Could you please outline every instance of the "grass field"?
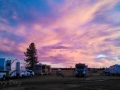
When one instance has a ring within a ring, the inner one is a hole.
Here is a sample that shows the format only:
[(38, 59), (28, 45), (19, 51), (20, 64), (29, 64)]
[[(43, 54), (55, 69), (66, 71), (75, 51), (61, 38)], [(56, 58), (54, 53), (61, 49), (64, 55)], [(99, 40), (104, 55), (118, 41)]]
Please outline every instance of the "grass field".
[[(100, 76), (100, 74), (98, 73), (93, 73), (93, 75), (92, 77), (89, 73), (86, 77), (75, 77), (74, 73), (72, 72), (74, 71), (67, 70), (66, 71), (62, 71), (62, 73), (63, 73), (65, 77), (64, 78), (60, 76), (58, 78), (55, 74), (55, 72), (51, 72), (53, 73), (50, 75), (37, 76), (30, 78), (13, 79), (11, 80), (12, 82), (10, 83), (10, 80), (5, 82), (7, 82), (7, 84), (3, 86), (3, 83), (0, 83), (1, 84), (0, 86), (0, 90), (120, 90), (120, 76)], [(21, 82), (21, 83), (18, 87), (18, 83)]]

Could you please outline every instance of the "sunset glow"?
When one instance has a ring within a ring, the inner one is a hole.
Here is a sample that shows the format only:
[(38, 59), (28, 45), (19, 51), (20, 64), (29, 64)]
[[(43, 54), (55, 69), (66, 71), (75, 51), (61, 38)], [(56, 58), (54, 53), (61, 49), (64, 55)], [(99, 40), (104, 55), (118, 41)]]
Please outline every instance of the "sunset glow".
[(12, 58), (16, 58), (20, 60), (24, 60), (24, 53), (32, 41), (35, 43), (38, 54), (38, 60), (42, 63), (51, 64), (52, 67), (70, 67), (70, 66), (74, 67), (76, 63), (86, 63), (90, 67), (107, 67), (114, 64), (120, 64), (120, 8), (120, 0), (0, 0), (0, 57)]

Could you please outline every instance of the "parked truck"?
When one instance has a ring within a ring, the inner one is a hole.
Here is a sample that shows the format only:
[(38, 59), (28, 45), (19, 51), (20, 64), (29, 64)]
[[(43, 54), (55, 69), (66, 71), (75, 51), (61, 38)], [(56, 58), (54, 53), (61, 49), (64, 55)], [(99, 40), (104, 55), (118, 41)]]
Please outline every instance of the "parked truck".
[(49, 65), (39, 63), (34, 65), (34, 70), (35, 74), (43, 75), (46, 74), (46, 75), (51, 74), (51, 66)]
[(21, 65), (21, 63), (16, 59), (12, 59), (0, 58), (0, 79), (5, 80), (7, 78), (17, 77), (21, 77), (25, 75), (24, 71), (25, 72), (26, 71), (26, 67)]
[(85, 76), (88, 72), (88, 66), (82, 63), (79, 63), (75, 65), (75, 72), (76, 76)]

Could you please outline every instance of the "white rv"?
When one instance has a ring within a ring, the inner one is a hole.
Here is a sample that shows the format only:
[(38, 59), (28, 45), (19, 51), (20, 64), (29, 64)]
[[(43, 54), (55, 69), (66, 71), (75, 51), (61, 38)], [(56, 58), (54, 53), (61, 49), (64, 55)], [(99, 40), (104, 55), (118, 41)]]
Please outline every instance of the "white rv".
[(35, 64), (34, 66), (34, 70), (35, 74), (43, 75), (44, 74), (48, 74), (46, 75), (51, 74), (51, 66), (50, 65), (42, 64), (38, 63), (40, 64)]
[(0, 78), (4, 80), (7, 78), (14, 77), (22, 77), (24, 74), (25, 69), (26, 70), (25, 66), (23, 67), (21, 67), (21, 63), (16, 60), (17, 59), (11, 60), (13, 59), (0, 58)]
[(113, 65), (109, 67), (110, 69), (110, 74), (113, 75), (120, 75), (120, 65), (116, 64), (114, 65)]
[(5, 68), (4, 67), (6, 63), (5, 64), (4, 58), (0, 58), (0, 79), (5, 80), (5, 79), (7, 75), (5, 71)]

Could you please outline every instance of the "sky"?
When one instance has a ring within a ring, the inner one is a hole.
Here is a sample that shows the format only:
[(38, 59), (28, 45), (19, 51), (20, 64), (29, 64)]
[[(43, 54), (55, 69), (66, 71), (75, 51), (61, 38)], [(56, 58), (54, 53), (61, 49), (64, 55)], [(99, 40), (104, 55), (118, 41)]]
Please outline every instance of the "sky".
[(53, 67), (75, 67), (75, 63), (84, 63), (90, 67), (94, 68), (95, 67), (99, 68), (102, 67), (108, 67), (114, 64), (120, 64), (120, 0), (0, 0), (0, 57), (9, 58), (15, 58), (19, 60), (24, 60), (25, 56), (24, 53), (31, 43), (34, 42), (36, 47), (39, 62), (45, 64), (49, 64)]

